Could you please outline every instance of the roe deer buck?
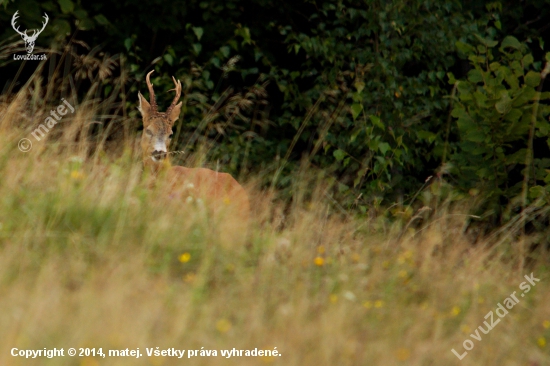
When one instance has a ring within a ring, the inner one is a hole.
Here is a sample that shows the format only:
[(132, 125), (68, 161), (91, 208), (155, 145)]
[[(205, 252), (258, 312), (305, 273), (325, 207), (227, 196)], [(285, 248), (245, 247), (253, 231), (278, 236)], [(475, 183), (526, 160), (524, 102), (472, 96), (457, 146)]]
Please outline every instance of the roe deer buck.
[(155, 177), (166, 177), (170, 191), (170, 197), (182, 199), (182, 203), (194, 200), (202, 201), (209, 212), (215, 214), (224, 213), (220, 227), (220, 232), (225, 236), (237, 235), (234, 239), (242, 238), (245, 234), (249, 219), (250, 209), (248, 195), (242, 186), (229, 174), (219, 172), (204, 168), (188, 168), (180, 166), (171, 166), (168, 157), (168, 147), (173, 133), (172, 126), (178, 118), (181, 110), (182, 102), (176, 104), (181, 96), (181, 82), (172, 77), (175, 85), (175, 96), (171, 104), (164, 113), (158, 111), (153, 86), (150, 81), (151, 70), (146, 77), (146, 81), (150, 96), (150, 103), (138, 92), (139, 108), (142, 115), (144, 129), (141, 140), (142, 155), (145, 169), (150, 169)]

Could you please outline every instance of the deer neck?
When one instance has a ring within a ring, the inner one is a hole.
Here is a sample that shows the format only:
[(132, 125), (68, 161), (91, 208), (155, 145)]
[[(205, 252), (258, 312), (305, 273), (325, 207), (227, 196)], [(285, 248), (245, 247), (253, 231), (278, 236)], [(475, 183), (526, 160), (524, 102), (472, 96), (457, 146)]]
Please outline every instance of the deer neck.
[(159, 162), (155, 162), (149, 157), (143, 156), (143, 161), (144, 171), (148, 171), (156, 178), (159, 174), (160, 173), (168, 171), (172, 166), (172, 165), (169, 158), (168, 157)]

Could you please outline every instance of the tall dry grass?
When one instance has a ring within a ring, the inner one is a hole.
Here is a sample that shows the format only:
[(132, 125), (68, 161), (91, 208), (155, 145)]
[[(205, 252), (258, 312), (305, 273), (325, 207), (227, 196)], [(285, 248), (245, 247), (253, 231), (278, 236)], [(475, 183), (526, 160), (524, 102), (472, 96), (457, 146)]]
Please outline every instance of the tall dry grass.
[[(34, 143), (32, 150), (23, 154), (17, 146), (58, 103), (47, 102), (41, 80), (37, 77), (18, 93), (5, 97), (0, 108), (0, 310), (0, 365), (18, 365), (316, 365), (550, 365), (550, 283), (548, 255), (542, 249), (529, 253), (528, 267), (521, 268), (524, 259), (514, 245), (515, 238), (502, 233), (498, 241), (480, 241), (474, 246), (463, 231), (466, 215), (443, 206), (421, 227), (408, 226), (403, 236), (399, 226), (342, 213), (326, 196), (327, 186), (318, 176), (303, 171), (295, 180), (295, 200), (288, 210), (272, 199), (273, 193), (249, 184), (254, 210), (250, 233), (242, 236), (242, 244), (228, 249), (214, 222), (198, 214), (193, 206), (166, 200), (160, 188), (149, 188), (133, 147), (132, 121), (121, 120), (128, 133), (120, 135), (112, 152), (105, 151), (110, 131), (101, 130), (91, 137), (85, 132), (91, 122), (106, 120), (101, 104), (92, 93), (75, 105), (76, 111), (54, 127), (46, 139)], [(111, 349), (139, 349), (144, 357), (69, 357), (28, 359), (10, 356), (11, 349), (71, 348)], [(491, 331), (478, 342), (469, 336), (485, 321), (485, 315), (509, 296), (532, 271), (539, 281)], [(146, 348), (217, 351), (218, 357), (147, 357)], [(281, 357), (221, 357), (221, 349), (272, 349), (276, 347)], [(454, 348), (461, 355), (466, 338), (476, 345), (461, 362), (450, 350)]]

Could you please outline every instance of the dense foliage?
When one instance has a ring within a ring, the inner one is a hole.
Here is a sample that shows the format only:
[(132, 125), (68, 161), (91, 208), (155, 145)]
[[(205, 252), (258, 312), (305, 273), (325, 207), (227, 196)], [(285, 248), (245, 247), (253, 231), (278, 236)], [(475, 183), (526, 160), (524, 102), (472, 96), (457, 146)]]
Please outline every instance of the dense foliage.
[[(73, 66), (81, 73), (69, 74), (79, 84), (86, 78), (103, 82), (97, 96), (119, 100), (130, 119), (140, 119), (135, 108), (137, 90), (144, 90), (144, 73), (155, 68), (153, 83), (161, 90), (170, 89), (170, 74), (185, 82), (184, 115), (177, 124), (175, 148), (191, 150), (207, 146), (209, 159), (232, 173), (262, 172), (266, 183), (289, 194), (290, 181), (299, 165), (327, 170), (345, 207), (357, 207), (361, 211), (395, 202), (408, 204), (430, 175), (456, 193), (480, 197), (477, 209), (496, 221), (504, 219), (537, 199), (544, 200), (550, 190), (550, 151), (548, 147), (548, 109), (542, 86), (545, 63), (545, 42), (549, 37), (547, 0), (519, 1), (399, 0), (311, 0), (307, 1), (255, 0), (199, 1), (195, 0), (93, 1), (4, 1), (0, 19), (6, 25), (1, 36), (5, 46), (15, 33), (8, 25), (16, 9), (27, 27), (39, 26), (43, 12), (49, 13), (50, 23), (36, 45), (60, 51), (67, 44), (76, 54), (89, 44), (89, 56), (101, 59), (96, 65), (74, 55)], [(7, 60), (1, 77), (10, 83), (21, 64)], [(105, 58), (116, 53), (120, 68), (115, 71)], [(34, 70), (27, 64), (21, 78)], [(160, 96), (165, 103), (171, 97), (165, 94)]]

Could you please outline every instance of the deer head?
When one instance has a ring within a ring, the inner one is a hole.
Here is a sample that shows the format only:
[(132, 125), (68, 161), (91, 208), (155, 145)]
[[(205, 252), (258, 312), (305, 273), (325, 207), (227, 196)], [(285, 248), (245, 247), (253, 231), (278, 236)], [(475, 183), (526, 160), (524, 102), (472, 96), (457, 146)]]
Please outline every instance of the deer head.
[(176, 94), (171, 104), (164, 113), (159, 112), (154, 93), (153, 86), (150, 81), (150, 75), (155, 71), (150, 71), (146, 77), (146, 82), (149, 90), (150, 98), (150, 103), (145, 99), (141, 93), (138, 93), (139, 103), (139, 110), (142, 114), (144, 129), (141, 140), (141, 145), (144, 164), (157, 168), (167, 156), (168, 148), (172, 134), (172, 127), (174, 123), (178, 118), (181, 110), (182, 102), (177, 104), (181, 94), (181, 82), (172, 77), (175, 87), (174, 89)]
[(47, 24), (49, 19), (45, 12), (43, 17), (46, 21), (42, 23), (43, 25), (41, 30), (33, 29), (33, 33), (31, 36), (27, 35), (27, 29), (23, 32), (19, 31), (19, 25), (16, 29), (16, 20), (19, 16), (18, 15), (18, 10), (12, 17), (11, 23), (12, 27), (17, 33), (21, 35), (22, 39), (24, 40), (27, 53), (32, 53), (35, 45), (35, 42), (39, 34), (43, 31)]

